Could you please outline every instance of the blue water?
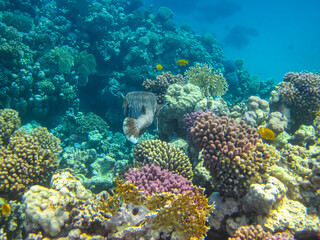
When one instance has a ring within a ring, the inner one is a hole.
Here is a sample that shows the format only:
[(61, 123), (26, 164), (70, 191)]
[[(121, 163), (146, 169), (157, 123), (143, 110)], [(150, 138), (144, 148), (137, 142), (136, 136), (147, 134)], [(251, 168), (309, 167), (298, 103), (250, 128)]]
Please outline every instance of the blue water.
[(222, 45), (225, 56), (230, 59), (243, 58), (250, 73), (259, 75), (263, 79), (274, 78), (277, 82), (281, 81), (284, 74), (290, 71), (299, 72), (304, 70), (311, 71), (320, 71), (320, 30), (319, 26), (320, 20), (320, 1), (314, 0), (302, 1), (298, 0), (268, 1), (262, 1), (248, 0), (244, 1), (236, 0), (211, 0), (191, 1), (175, 0), (177, 1), (166, 0), (154, 1), (146, 0), (146, 5), (154, 3), (155, 9), (160, 6), (166, 6), (172, 9), (174, 13), (174, 21), (179, 24), (188, 23), (198, 34), (211, 33), (215, 36), (218, 43)]

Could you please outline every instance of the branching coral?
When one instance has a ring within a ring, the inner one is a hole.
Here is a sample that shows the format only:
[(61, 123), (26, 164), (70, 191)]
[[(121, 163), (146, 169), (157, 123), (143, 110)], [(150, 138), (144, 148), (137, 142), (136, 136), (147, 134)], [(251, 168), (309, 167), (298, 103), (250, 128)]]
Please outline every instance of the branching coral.
[(0, 146), (3, 144), (7, 144), (10, 136), (14, 133), (13, 132), (19, 128), (21, 124), (21, 120), (20, 119), (17, 111), (10, 109), (6, 109), (2, 110), (1, 108), (0, 113)]
[(132, 183), (128, 183), (118, 182), (116, 190), (117, 193), (123, 201), (145, 206), (152, 211), (149, 220), (143, 223), (144, 225), (148, 225), (149, 221), (152, 221), (151, 229), (155, 230), (158, 232), (165, 232), (167, 233), (172, 232), (172, 239), (204, 239), (208, 228), (205, 224), (208, 218), (208, 214), (213, 210), (214, 206), (209, 204), (207, 198), (204, 197), (202, 189), (195, 187), (195, 191), (184, 194), (160, 193), (147, 196)]
[(220, 96), (226, 93), (228, 89), (228, 85), (225, 78), (223, 77), (222, 73), (218, 71), (214, 71), (212, 67), (210, 65), (203, 63), (205, 64), (198, 64), (197, 63), (195, 67), (190, 67), (185, 73), (185, 77), (188, 82), (196, 85), (199, 86), (202, 92), (203, 96), (207, 98), (211, 96)]
[(0, 151), (0, 190), (1, 194), (10, 196), (15, 198), (20, 196), (25, 189), (35, 184), (46, 184), (50, 179), (57, 167), (57, 154), (48, 149), (42, 147), (37, 138), (28, 134), (24, 134), (23, 136), (15, 136), (11, 137), (9, 143), (6, 148), (2, 148)]
[(147, 195), (149, 196), (155, 193), (159, 193), (168, 192), (175, 194), (184, 194), (191, 191), (191, 193), (194, 189), (190, 184), (188, 180), (182, 176), (178, 174), (174, 174), (166, 169), (162, 169), (159, 167), (152, 164), (150, 167), (147, 165), (139, 169), (131, 169), (125, 174), (126, 180), (135, 183), (136, 186)]
[(181, 175), (188, 179), (192, 179), (193, 174), (192, 171), (192, 167), (190, 162), (188, 158), (183, 152), (183, 151), (177, 148), (170, 144), (160, 140), (146, 140), (136, 145), (133, 152), (133, 156), (136, 161), (143, 162), (143, 164), (153, 164), (162, 168), (167, 169), (173, 172)]
[(272, 162), (272, 158), (268, 150), (261, 142), (255, 128), (252, 128), (242, 121), (238, 123), (233, 119), (226, 117), (218, 117), (208, 110), (197, 117), (191, 130), (194, 143), (198, 150), (202, 150), (201, 154), (206, 168), (211, 172), (212, 180), (215, 188), (223, 194), (230, 196), (238, 196), (244, 194), (247, 190), (252, 180), (259, 181), (258, 173), (263, 173)]
[(296, 122), (295, 124), (298, 125), (303, 123), (308, 125), (312, 123), (316, 116), (316, 112), (320, 109), (320, 77), (318, 74), (310, 73), (298, 73), (288, 72), (284, 77), (283, 82), (278, 84), (277, 92), (279, 93), (280, 99), (280, 103), (284, 103), (288, 107), (291, 109), (291, 115)]

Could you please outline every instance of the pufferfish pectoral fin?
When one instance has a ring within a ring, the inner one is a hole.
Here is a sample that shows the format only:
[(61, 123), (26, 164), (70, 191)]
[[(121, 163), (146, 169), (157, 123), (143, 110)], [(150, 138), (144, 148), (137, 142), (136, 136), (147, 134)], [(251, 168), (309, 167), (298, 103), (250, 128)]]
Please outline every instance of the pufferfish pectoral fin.
[(123, 131), (127, 139), (131, 142), (135, 144), (138, 142), (138, 138), (140, 134), (140, 129), (137, 122), (137, 119), (132, 118), (128, 117), (126, 117), (123, 123)]

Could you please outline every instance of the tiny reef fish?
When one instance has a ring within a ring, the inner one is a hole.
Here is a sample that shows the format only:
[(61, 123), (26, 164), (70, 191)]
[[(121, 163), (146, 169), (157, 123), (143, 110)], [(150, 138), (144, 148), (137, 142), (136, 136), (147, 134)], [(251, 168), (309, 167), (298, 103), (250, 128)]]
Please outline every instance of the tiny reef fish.
[(275, 138), (275, 134), (271, 129), (264, 127), (260, 127), (257, 132), (258, 133), (259, 133), (261, 138), (263, 138), (267, 140), (273, 140)]
[(10, 204), (3, 204), (1, 207), (1, 211), (2, 215), (6, 215), (10, 214), (11, 210), (11, 208)]
[(189, 64), (189, 60), (183, 59), (178, 60), (176, 63), (178, 66), (185, 66)]
[(164, 67), (160, 64), (157, 64), (156, 67), (157, 71), (161, 71), (163, 68)]

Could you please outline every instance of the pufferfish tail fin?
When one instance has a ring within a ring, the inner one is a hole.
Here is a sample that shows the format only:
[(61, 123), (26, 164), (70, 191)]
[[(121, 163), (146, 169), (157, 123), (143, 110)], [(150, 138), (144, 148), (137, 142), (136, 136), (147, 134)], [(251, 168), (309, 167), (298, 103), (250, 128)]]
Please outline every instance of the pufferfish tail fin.
[(131, 142), (135, 144), (138, 142), (138, 138), (140, 133), (140, 129), (138, 124), (137, 121), (139, 120), (132, 118), (128, 117), (127, 116), (123, 122), (123, 131), (127, 139)]

